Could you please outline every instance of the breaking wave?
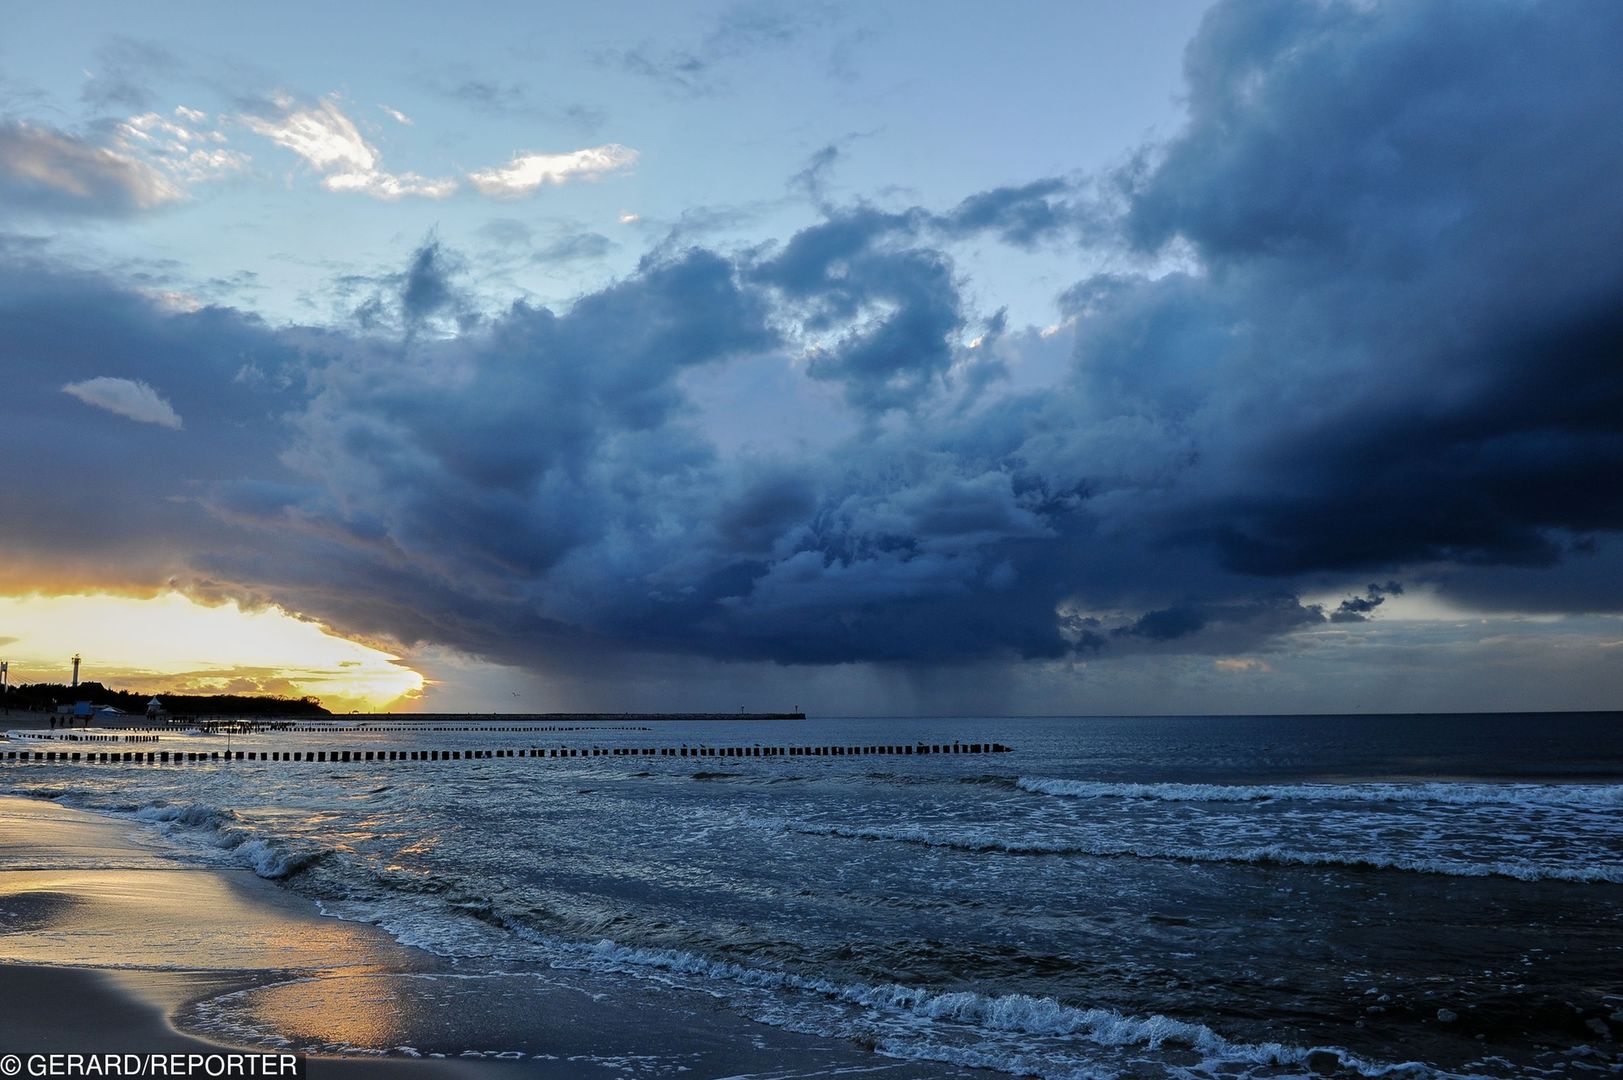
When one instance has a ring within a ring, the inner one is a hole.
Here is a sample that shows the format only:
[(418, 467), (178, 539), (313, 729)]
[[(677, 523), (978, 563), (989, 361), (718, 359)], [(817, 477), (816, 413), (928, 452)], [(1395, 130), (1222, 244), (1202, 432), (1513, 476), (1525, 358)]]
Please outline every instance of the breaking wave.
[(1408, 872), (1465, 877), (1502, 877), (1525, 881), (1555, 880), (1582, 883), (1623, 883), (1623, 865), (1551, 865), (1522, 860), (1469, 861), (1457, 858), (1398, 854), (1301, 851), (1274, 845), (1231, 847), (1152, 845), (1092, 841), (1042, 842), (1005, 841), (990, 837), (945, 835), (919, 826), (853, 826), (791, 822), (784, 826), (791, 832), (869, 841), (884, 841), (955, 850), (973, 854), (998, 854), (1020, 856), (1081, 856), (1140, 859), (1198, 863), (1222, 863)]
[[(1081, 1039), (1103, 1049), (1184, 1050), (1204, 1069), (1333, 1063), (1338, 1069), (1367, 1077), (1430, 1074), (1420, 1063), (1383, 1064), (1366, 1061), (1340, 1048), (1305, 1048), (1276, 1043), (1245, 1043), (1228, 1039), (1207, 1026), (1161, 1015), (1131, 1016), (1109, 1008), (1071, 1006), (1050, 998), (1021, 994), (991, 995), (968, 991), (942, 991), (892, 984), (845, 983), (711, 959), (680, 950), (638, 948), (604, 940), (593, 946), (563, 948), (572, 960), (554, 962), (634, 975), (654, 971), (772, 991), (791, 990), (877, 1013), (879, 1017), (964, 1027), (975, 1033)], [(1041, 1062), (1045, 1054), (1014, 1050), (1000, 1052), (981, 1038), (972, 1047), (901, 1033), (881, 1038), (878, 1046), (890, 1055), (1049, 1075), (1074, 1075), (1075, 1062)], [(820, 1025), (801, 1026), (791, 1023), (783, 1025), (826, 1036), (850, 1034)]]
[(234, 811), (205, 804), (173, 804), (160, 801), (137, 808), (132, 815), (137, 820), (166, 827), (172, 837), (176, 828), (197, 831), (215, 847), (229, 852), (263, 878), (274, 880), (285, 879), (311, 866), (330, 854), (330, 849), (256, 835)]

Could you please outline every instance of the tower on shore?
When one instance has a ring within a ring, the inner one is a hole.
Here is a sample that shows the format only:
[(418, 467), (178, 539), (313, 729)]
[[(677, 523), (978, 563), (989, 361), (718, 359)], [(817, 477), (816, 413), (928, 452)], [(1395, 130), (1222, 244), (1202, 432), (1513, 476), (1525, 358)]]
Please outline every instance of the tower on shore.
[(81, 656), (75, 653), (72, 658), (72, 687), (75, 688), (79, 685), (79, 670), (81, 662)]

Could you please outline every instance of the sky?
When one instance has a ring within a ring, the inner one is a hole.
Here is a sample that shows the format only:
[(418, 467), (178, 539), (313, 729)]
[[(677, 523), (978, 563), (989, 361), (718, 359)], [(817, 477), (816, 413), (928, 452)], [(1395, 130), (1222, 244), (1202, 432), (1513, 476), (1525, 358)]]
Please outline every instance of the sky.
[(1597, 1), (1132, 3), (529, 5), (8, 5), (0, 58), (0, 648), (14, 683), (67, 677), (67, 654), (85, 654), (85, 677), (131, 687), (313, 693), (340, 710), (806, 710), (821, 714), (1326, 712), (1617, 708), (1623, 690), (1623, 72), (1623, 8)]

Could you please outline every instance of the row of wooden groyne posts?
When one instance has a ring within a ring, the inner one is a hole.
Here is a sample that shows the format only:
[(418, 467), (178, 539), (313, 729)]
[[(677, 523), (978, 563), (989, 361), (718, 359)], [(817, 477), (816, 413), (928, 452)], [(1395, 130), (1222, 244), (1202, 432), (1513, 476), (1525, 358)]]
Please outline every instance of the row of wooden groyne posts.
[(312, 733), (345, 734), (357, 732), (415, 733), (426, 732), (578, 732), (584, 731), (645, 733), (654, 730), (645, 726), (582, 725), (530, 725), (516, 726), (423, 724), (401, 723), (379, 724), (348, 724), (340, 722), (321, 722), (306, 724), (298, 724), (280, 729), (284, 731)]
[(1011, 752), (1012, 748), (996, 742), (955, 743), (938, 744), (872, 745), (868, 746), (598, 747), (515, 748), (448, 750), (210, 751), (77, 751), (7, 750), (0, 753), (0, 761), (41, 763), (182, 764), (239, 761), (317, 763), (395, 762), (439, 762), (502, 758), (563, 759), (611, 757), (626, 758), (694, 758), (717, 759), (984, 754)]
[(113, 734), (33, 731), (17, 730), (0, 737), (5, 738), (38, 742), (122, 743), (140, 743), (159, 742), (162, 736), (154, 734)]
[(425, 725), (407, 723), (383, 724), (355, 724), (338, 722), (301, 724), (280, 722), (268, 723), (249, 721), (209, 721), (186, 724), (120, 726), (116, 733), (63, 730), (13, 730), (8, 734), (13, 738), (83, 742), (134, 742), (157, 741), (162, 734), (177, 736), (199, 731), (209, 734), (280, 734), (289, 733), (346, 734), (361, 732), (405, 733), (443, 732), (561, 733), (586, 731), (646, 733), (654, 730), (647, 726), (580, 725)]

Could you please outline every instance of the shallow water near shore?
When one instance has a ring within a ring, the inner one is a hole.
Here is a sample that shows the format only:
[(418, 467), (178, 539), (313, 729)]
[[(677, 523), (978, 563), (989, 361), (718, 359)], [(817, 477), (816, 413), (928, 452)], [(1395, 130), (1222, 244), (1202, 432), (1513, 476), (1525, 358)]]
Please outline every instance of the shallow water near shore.
[[(421, 979), (422, 1015), (501, 1016), (500, 1024), (439, 1024), (431, 1052), (542, 1052), (543, 1038), (526, 1039), (526, 997), (543, 985), (626, 1004), (695, 992), (723, 1009), (779, 1029), (874, 1048), (883, 1057), (1043, 1076), (1258, 1076), (1336, 1073), (1515, 1076), (1620, 1070), (1623, 1013), (1623, 726), (1617, 715), (1593, 716), (846, 720), (658, 724), (649, 731), (287, 734), (235, 737), (233, 749), (463, 748), (997, 741), (1016, 747), (1011, 755), (737, 760), (500, 758), (438, 763), (5, 766), (0, 788), (122, 817), (160, 855), (203, 866), (247, 867), (319, 902), (328, 915), (371, 923), (442, 958), (459, 981)], [(303, 997), (270, 989), (205, 1002), (188, 1021), (225, 1035), (314, 1045)], [(369, 1036), (361, 1025), (344, 1040), (349, 1051), (406, 1054), (398, 1027)], [(179, 737), (165, 743), (219, 750), (223, 737)]]

